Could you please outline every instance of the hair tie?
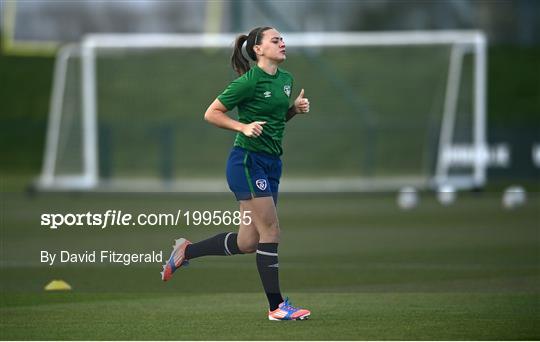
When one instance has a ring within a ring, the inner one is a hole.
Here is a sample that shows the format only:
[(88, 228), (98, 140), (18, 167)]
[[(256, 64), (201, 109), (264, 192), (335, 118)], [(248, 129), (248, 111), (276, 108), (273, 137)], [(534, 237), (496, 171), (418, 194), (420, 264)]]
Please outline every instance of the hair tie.
[(250, 60), (249, 56), (247, 52), (247, 38), (242, 44), (242, 46), (240, 48), (240, 52), (242, 53), (242, 57), (243, 57), (249, 61)]
[(247, 43), (248, 39), (246, 38), (242, 44), (240, 49), (243, 57), (250, 62), (251, 58), (247, 52)]

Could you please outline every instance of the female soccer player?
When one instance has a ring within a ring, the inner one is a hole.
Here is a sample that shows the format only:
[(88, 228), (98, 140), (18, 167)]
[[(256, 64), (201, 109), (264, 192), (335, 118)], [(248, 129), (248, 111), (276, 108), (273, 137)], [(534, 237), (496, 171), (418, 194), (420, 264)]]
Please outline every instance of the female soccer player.
[[(280, 239), (280, 230), (276, 208), (281, 170), (282, 138), (286, 122), (297, 114), (309, 112), (309, 102), (302, 89), (291, 107), (289, 104), (293, 83), (292, 75), (277, 66), (286, 59), (285, 43), (279, 32), (272, 27), (259, 27), (254, 29), (247, 35), (240, 35), (236, 40), (231, 60), (233, 68), (239, 75), (208, 108), (204, 116), (205, 120), (216, 126), (237, 132), (235, 142), (227, 163), (227, 180), (230, 188), (239, 202), (241, 212), (249, 211), (251, 219), (250, 225), (240, 224), (238, 234), (232, 232), (219, 234), (209, 239), (194, 243), (182, 238), (177, 240), (172, 253), (162, 272), (162, 278), (165, 282), (170, 279), (175, 271), (190, 260), (199, 257), (209, 255), (230, 255), (256, 252), (256, 261), (258, 270), (269, 304), (268, 319), (273, 320), (300, 320), (309, 318), (310, 311), (292, 306), (288, 299), (283, 300), (279, 284), (278, 246)], [(226, 113), (238, 106), (238, 121), (231, 118)], [(242, 53), (244, 42), (247, 55), (256, 63), (251, 69), (249, 62)]]

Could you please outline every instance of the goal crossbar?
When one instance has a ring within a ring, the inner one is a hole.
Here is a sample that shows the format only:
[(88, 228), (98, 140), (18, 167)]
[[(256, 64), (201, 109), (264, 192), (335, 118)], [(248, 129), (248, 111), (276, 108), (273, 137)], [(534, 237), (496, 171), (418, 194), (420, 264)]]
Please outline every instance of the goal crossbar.
[[(382, 46), (449, 44), (457, 44), (472, 45), (485, 43), (485, 35), (479, 31), (397, 31), (395, 32), (373, 32), (369, 33), (349, 32), (326, 32), (292, 33), (286, 34), (286, 43), (295, 47), (368, 46)], [(89, 34), (83, 40), (82, 46), (96, 48), (184, 48), (227, 47), (232, 45), (236, 36), (235, 34)]]

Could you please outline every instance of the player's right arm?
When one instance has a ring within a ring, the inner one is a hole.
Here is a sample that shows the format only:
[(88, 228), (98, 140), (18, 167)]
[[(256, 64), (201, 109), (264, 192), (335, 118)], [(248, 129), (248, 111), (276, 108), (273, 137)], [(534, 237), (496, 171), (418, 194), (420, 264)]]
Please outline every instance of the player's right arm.
[(248, 137), (257, 137), (262, 134), (263, 129), (263, 125), (267, 122), (263, 121), (257, 121), (247, 124), (242, 123), (229, 117), (226, 113), (228, 111), (227, 109), (220, 100), (216, 98), (210, 105), (206, 111), (204, 115), (204, 119), (208, 122), (218, 127), (242, 133)]
[(262, 134), (263, 126), (266, 122), (262, 121), (257, 121), (247, 124), (233, 119), (225, 113), (243, 103), (252, 99), (255, 89), (255, 81), (252, 77), (248, 77), (245, 73), (243, 76), (239, 77), (230, 83), (227, 87), (208, 108), (204, 115), (205, 120), (218, 127), (223, 128), (242, 133), (248, 137), (257, 137)]

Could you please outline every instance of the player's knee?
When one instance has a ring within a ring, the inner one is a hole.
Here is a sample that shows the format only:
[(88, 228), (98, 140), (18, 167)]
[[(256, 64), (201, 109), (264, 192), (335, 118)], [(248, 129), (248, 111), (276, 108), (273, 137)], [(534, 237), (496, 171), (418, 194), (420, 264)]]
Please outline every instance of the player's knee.
[(270, 219), (265, 222), (262, 223), (262, 227), (264, 231), (268, 232), (270, 234), (275, 234), (279, 235), (280, 229), (278, 220), (273, 218), (274, 219)]

